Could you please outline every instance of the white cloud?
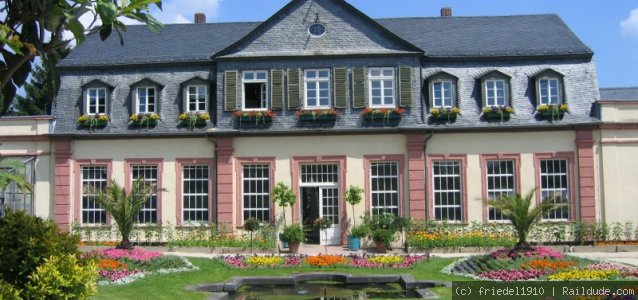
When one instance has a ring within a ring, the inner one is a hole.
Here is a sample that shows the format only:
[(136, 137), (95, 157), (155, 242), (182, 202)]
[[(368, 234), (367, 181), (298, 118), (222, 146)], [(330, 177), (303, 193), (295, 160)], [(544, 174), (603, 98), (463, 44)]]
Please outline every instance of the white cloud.
[(165, 24), (178, 23), (193, 23), (193, 17), (196, 12), (201, 12), (207, 15), (207, 22), (217, 17), (218, 11), (222, 0), (170, 0), (168, 1), (163, 1), (163, 10), (160, 11), (153, 9), (152, 15)]
[(638, 37), (638, 8), (631, 10), (630, 14), (627, 19), (623, 20), (620, 24), (623, 34), (630, 36), (633, 36)]

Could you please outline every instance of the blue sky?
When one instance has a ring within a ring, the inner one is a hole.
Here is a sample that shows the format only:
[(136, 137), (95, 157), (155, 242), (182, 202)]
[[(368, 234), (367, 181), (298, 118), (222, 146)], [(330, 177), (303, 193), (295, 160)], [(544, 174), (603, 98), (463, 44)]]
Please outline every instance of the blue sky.
[[(446, 0), (349, 0), (348, 2), (373, 18), (429, 16), (438, 16), (441, 7), (448, 6), (453, 8), (453, 16), (511, 15), (551, 13), (558, 14), (585, 43), (594, 50), (600, 85), (601, 87), (638, 86), (638, 1), (550, 0), (484, 0), (476, 1)], [(165, 23), (177, 23), (192, 22), (194, 12), (206, 12), (208, 22), (259, 21), (265, 20), (290, 1), (284, 0), (164, 0), (164, 11), (157, 14), (158, 18)]]

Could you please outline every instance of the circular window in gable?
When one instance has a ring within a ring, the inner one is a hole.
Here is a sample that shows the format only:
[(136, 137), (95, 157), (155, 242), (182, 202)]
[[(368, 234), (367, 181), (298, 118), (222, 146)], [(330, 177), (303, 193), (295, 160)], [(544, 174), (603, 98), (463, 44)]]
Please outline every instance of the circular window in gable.
[(322, 36), (326, 31), (326, 26), (320, 23), (314, 23), (309, 26), (308, 30), (311, 35), (317, 37)]

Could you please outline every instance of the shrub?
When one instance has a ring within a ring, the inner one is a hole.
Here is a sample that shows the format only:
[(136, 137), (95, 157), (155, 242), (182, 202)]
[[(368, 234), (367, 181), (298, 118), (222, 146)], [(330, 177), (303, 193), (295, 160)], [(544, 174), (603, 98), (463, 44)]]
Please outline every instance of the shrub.
[(284, 240), (290, 243), (299, 243), (303, 241), (304, 239), (304, 232), (302, 227), (298, 224), (291, 224), (293, 225), (286, 226), (283, 231)]
[(93, 295), (97, 292), (97, 267), (93, 262), (89, 261), (85, 264), (81, 264), (75, 255), (66, 254), (61, 256), (52, 256), (45, 260), (44, 264), (37, 267), (35, 272), (32, 274), (24, 292), (26, 298), (33, 299), (86, 299)]
[(10, 284), (0, 278), (0, 299), (11, 300), (17, 300), (21, 299), (20, 295), (20, 291), (15, 288)]
[(364, 224), (360, 225), (357, 225), (352, 227), (350, 231), (350, 236), (360, 238), (362, 238), (368, 235), (370, 230), (369, 227)]
[(28, 281), (28, 277), (43, 263), (45, 259), (54, 255), (63, 256), (67, 254), (79, 255), (77, 245), (79, 241), (78, 237), (67, 233), (60, 232), (58, 226), (51, 221), (46, 221), (40, 218), (28, 215), (23, 212), (15, 212), (8, 210), (5, 216), (0, 219), (0, 278), (19, 289), (23, 289)]

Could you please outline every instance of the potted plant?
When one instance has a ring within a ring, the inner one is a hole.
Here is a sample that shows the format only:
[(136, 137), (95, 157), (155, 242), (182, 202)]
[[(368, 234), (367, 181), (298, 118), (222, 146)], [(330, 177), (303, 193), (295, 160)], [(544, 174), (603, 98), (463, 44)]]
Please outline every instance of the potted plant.
[(147, 129), (151, 127), (155, 126), (160, 119), (160, 116), (156, 113), (141, 113), (137, 114), (132, 114), (129, 119), (132, 124), (138, 127), (146, 127)]
[(377, 253), (386, 253), (387, 249), (390, 244), (394, 239), (394, 233), (391, 229), (377, 228), (372, 231), (371, 235), (372, 239), (375, 243), (376, 247), (375, 249)]
[(292, 224), (292, 225), (284, 227), (283, 233), (283, 237), (289, 244), (289, 253), (296, 254), (298, 251), (300, 243), (304, 240), (304, 233), (303, 229), (300, 224)]
[(327, 231), (325, 231), (333, 225), (333, 223), (331, 219), (323, 217), (325, 218), (320, 218), (316, 219), (314, 223), (320, 230), (324, 232), (324, 242), (325, 250), (326, 254), (328, 252), (327, 247)]
[[(292, 207), (296, 202), (296, 197), (292, 189), (282, 182), (278, 182), (271, 192), (271, 196), (273, 200), (278, 206), (282, 208), (282, 210), (284, 229), (286, 226), (286, 216), (285, 212), (287, 207)], [(280, 233), (279, 237), (283, 244), (284, 249), (288, 246), (287, 243), (288, 241), (284, 239), (284, 235)]]
[(253, 238), (253, 232), (259, 229), (260, 225), (259, 221), (257, 219), (253, 218), (248, 218), (244, 223), (244, 230), (248, 231), (250, 234), (250, 248), (252, 252)]
[(370, 231), (369, 227), (365, 224), (360, 224), (362, 225), (357, 225), (353, 226), (350, 230), (350, 233), (348, 237), (348, 245), (350, 250), (352, 251), (356, 251), (360, 250), (361, 243), (361, 239), (369, 235)]
[(537, 114), (541, 117), (547, 118), (551, 118), (551, 120), (562, 119), (565, 113), (569, 113), (569, 108), (568, 104), (555, 104), (553, 105), (539, 105), (537, 108)]
[[(352, 213), (353, 229), (356, 227), (356, 222), (354, 217), (355, 213), (354, 211), (355, 205), (359, 204), (362, 200), (362, 196), (363, 190), (359, 187), (351, 185), (345, 193), (344, 196), (344, 200), (352, 206), (353, 215)], [(351, 251), (355, 251), (360, 250), (361, 238), (366, 235), (362, 235), (354, 236), (351, 230), (350, 236), (349, 234), (348, 239), (348, 246)]]
[(457, 107), (436, 107), (431, 109), (430, 110), (430, 115), (432, 120), (442, 122), (453, 122), (456, 120), (457, 116), (461, 114), (461, 110)]
[(110, 119), (109, 118), (106, 114), (98, 114), (96, 115), (83, 115), (79, 117), (78, 116), (77, 123), (79, 126), (89, 128), (89, 131), (92, 131), (97, 128), (102, 128), (106, 126)]
[(514, 109), (512, 107), (508, 106), (492, 106), (490, 107), (484, 107), (482, 110), (482, 114), (485, 119), (490, 120), (499, 120), (502, 122), (510, 119), (510, 115), (514, 113)]
[(406, 111), (401, 108), (367, 108), (363, 110), (362, 115), (364, 119), (367, 123), (396, 123), (400, 122), (402, 114)]
[(338, 115), (337, 111), (334, 109), (312, 109), (308, 110), (299, 110), (296, 114), (301, 125), (324, 125), (328, 126), (330, 125), (334, 125)]
[(202, 112), (186, 112), (188, 113), (183, 113), (178, 116), (181, 125), (186, 127), (192, 131), (195, 127), (201, 127), (206, 126), (207, 121), (210, 120), (210, 116), (207, 112), (200, 113)]
[(376, 215), (372, 217), (367, 216), (364, 218), (365, 222), (364, 223), (368, 225), (370, 229), (370, 238), (374, 241), (376, 245), (376, 249), (378, 253), (385, 253), (388, 248), (395, 238), (395, 233), (398, 231), (396, 217), (393, 213), (382, 213), (382, 214)]

